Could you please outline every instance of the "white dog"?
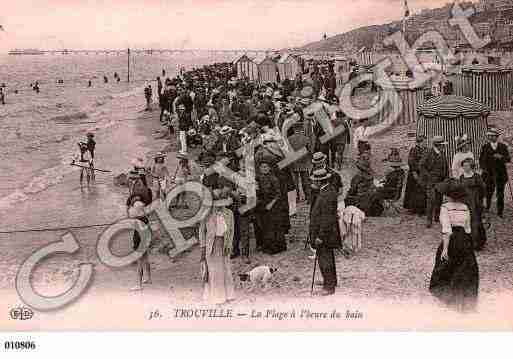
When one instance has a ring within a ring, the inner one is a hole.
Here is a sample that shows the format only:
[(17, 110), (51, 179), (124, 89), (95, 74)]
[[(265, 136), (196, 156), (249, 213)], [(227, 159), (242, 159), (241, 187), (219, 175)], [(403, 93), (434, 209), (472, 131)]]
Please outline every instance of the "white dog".
[(263, 287), (268, 283), (272, 276), (277, 270), (277, 268), (264, 265), (262, 265), (252, 269), (252, 270), (248, 272), (243, 274), (239, 274), (240, 282), (249, 282), (253, 287), (259, 284)]

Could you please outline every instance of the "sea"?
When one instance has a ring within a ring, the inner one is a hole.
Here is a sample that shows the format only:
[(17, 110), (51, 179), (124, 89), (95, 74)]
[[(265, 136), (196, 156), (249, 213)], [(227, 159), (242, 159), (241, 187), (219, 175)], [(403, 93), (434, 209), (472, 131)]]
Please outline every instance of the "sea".
[[(172, 54), (132, 54), (129, 60), (126, 54), (89, 54), (26, 55), (18, 56), (0, 54), (0, 84), (5, 84), (7, 91), (5, 106), (0, 105), (0, 210), (7, 209), (18, 203), (29, 200), (32, 196), (59, 184), (65, 176), (76, 169), (69, 165), (72, 159), (77, 153), (77, 142), (84, 138), (87, 131), (99, 132), (120, 122), (138, 118), (144, 106), (143, 88), (149, 84), (156, 88), (155, 80), (165, 69), (166, 77), (174, 77), (180, 67), (188, 69), (216, 62), (229, 61), (228, 55), (221, 54), (190, 53)], [(37, 81), (41, 91), (37, 94), (31, 86)], [(130, 61), (130, 83), (128, 79), (128, 61)], [(114, 73), (118, 74), (122, 81), (115, 81)], [(103, 76), (108, 77), (108, 83), (104, 83)], [(92, 87), (88, 87), (88, 80), (92, 81)]]

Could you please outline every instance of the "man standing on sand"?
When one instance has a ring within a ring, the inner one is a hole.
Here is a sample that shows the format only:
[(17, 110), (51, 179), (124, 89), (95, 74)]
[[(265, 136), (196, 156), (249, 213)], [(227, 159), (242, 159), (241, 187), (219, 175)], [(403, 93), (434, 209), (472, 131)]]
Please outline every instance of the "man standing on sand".
[(324, 169), (314, 171), (311, 179), (319, 188), (319, 192), (312, 206), (310, 226), (311, 243), (312, 247), (316, 249), (316, 256), (323, 279), (323, 289), (320, 295), (325, 296), (334, 295), (337, 284), (337, 279), (334, 249), (342, 246), (337, 218), (337, 195), (330, 181), (331, 174)]
[(449, 173), (448, 162), (443, 147), (448, 143), (444, 141), (443, 136), (434, 136), (432, 140), (432, 148), (428, 150), (421, 160), (419, 166), (419, 170), (421, 174), (421, 180), (426, 190), (427, 202), (426, 215), (427, 213), (427, 220), (426, 227), (431, 228), (434, 216), (435, 223), (439, 221), (440, 207), (442, 203), (442, 195), (437, 189), (437, 185), (443, 182), (449, 178)]
[(180, 103), (177, 107), (178, 126), (179, 130), (179, 138), (181, 145), (180, 153), (187, 154), (187, 133), (192, 126), (190, 114), (191, 113), (187, 114), (185, 105)]
[(480, 156), (480, 166), (483, 171), (483, 178), (486, 185), (486, 202), (487, 210), (489, 210), (491, 206), (492, 196), (496, 190), (497, 206), (497, 215), (501, 218), (503, 218), (504, 205), (504, 192), (506, 183), (508, 183), (508, 174), (506, 166), (506, 163), (510, 163), (511, 159), (507, 146), (503, 143), (498, 142), (498, 138), (500, 134), (498, 130), (490, 128), (487, 134), (489, 142), (483, 145)]
[(3, 90), (4, 89), (0, 87), (0, 103), (3, 105), (5, 105), (5, 95)]
[(151, 85), (149, 85), (145, 88), (144, 92), (146, 101), (146, 111), (151, 111), (151, 106), (150, 108), (152, 96), (152, 90)]

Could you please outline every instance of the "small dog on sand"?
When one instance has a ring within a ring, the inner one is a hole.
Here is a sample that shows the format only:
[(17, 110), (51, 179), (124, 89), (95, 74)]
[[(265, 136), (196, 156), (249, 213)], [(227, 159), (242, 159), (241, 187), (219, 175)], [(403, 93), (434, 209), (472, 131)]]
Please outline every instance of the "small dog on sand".
[(246, 273), (239, 274), (240, 282), (246, 282), (250, 283), (253, 287), (260, 284), (261, 286), (265, 287), (273, 275), (278, 269), (275, 267), (270, 267), (266, 265), (262, 265), (252, 269), (252, 270)]

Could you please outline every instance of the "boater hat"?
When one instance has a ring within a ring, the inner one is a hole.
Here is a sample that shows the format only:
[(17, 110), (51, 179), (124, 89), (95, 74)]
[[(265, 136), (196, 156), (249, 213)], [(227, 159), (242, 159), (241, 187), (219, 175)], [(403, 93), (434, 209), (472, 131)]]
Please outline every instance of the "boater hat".
[(391, 148), (391, 151), (389, 155), (385, 160), (386, 163), (393, 167), (401, 167), (403, 164), (402, 159), (401, 161), (399, 150), (396, 148)]
[(303, 98), (298, 101), (303, 105), (306, 106), (310, 105), (311, 102), (310, 99), (306, 98)]
[(492, 127), (490, 128), (489, 128), (486, 134), (488, 136), (493, 136), (497, 137), (500, 136), (500, 131), (499, 133), (498, 129)]
[(166, 154), (162, 152), (158, 152), (154, 155), (154, 159), (163, 158), (167, 157), (166, 156)]
[(443, 145), (447, 145), (447, 143), (442, 136), (441, 136), (438, 135), (433, 137), (432, 142), (434, 144)]
[(184, 152), (179, 152), (176, 154), (176, 158), (179, 159), (183, 159), (188, 160), (189, 158), (188, 154)]
[(327, 159), (327, 156), (322, 152), (317, 152), (313, 154), (312, 159), (312, 164), (319, 164), (323, 162)]
[(362, 171), (370, 174), (372, 171), (369, 162), (364, 160), (358, 160), (355, 165), (357, 168), (358, 169)]
[(226, 125), (222, 127), (219, 133), (222, 135), (225, 135), (229, 133), (233, 130), (231, 127)]
[(310, 178), (313, 181), (321, 181), (329, 179), (331, 177), (331, 173), (330, 173), (325, 169), (320, 169), (313, 171), (312, 177), (311, 175)]

